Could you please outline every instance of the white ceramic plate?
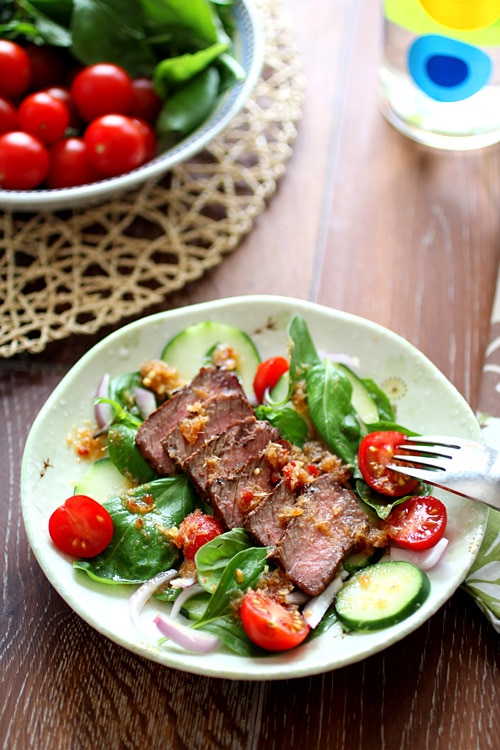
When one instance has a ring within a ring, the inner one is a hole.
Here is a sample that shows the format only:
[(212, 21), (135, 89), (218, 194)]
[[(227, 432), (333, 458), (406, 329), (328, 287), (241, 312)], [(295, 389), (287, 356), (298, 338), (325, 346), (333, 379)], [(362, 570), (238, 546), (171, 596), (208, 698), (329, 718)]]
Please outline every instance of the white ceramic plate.
[(234, 6), (235, 28), (233, 41), (235, 57), (245, 72), (245, 79), (236, 84), (223, 96), (216, 109), (203, 124), (179, 143), (140, 167), (125, 174), (110, 178), (86, 185), (61, 189), (44, 189), (24, 191), (12, 190), (0, 190), (0, 207), (4, 209), (24, 211), (58, 210), (64, 208), (72, 208), (94, 204), (107, 200), (124, 191), (136, 188), (149, 178), (161, 176), (176, 165), (185, 161), (197, 154), (210, 142), (223, 131), (242, 108), (252, 92), (258, 80), (264, 60), (264, 34), (251, 0), (235, 0)]
[(441, 492), (448, 507), (449, 519), (447, 533), (450, 543), (445, 556), (430, 573), (432, 592), (425, 603), (409, 620), (375, 633), (342, 635), (335, 629), (289, 653), (255, 659), (240, 657), (222, 648), (205, 656), (189, 654), (173, 646), (159, 646), (157, 632), (151, 621), (164, 604), (150, 603), (143, 612), (144, 633), (134, 629), (128, 613), (129, 587), (94, 584), (83, 572), (74, 570), (70, 560), (54, 549), (47, 531), (49, 515), (73, 492), (74, 483), (87, 468), (67, 446), (66, 439), (73, 429), (92, 418), (91, 402), (98, 382), (104, 372), (115, 374), (136, 370), (145, 359), (159, 356), (165, 343), (175, 334), (194, 322), (210, 319), (237, 325), (253, 336), (263, 358), (286, 352), (286, 331), (290, 318), (296, 311), (304, 316), (318, 349), (359, 357), (362, 374), (390, 388), (397, 397), (397, 421), (421, 433), (446, 434), (480, 439), (480, 431), (473, 413), (458, 392), (421, 352), (394, 333), (363, 319), (303, 301), (271, 296), (249, 296), (212, 302), (150, 316), (116, 331), (93, 348), (73, 367), (52, 394), (35, 421), (27, 441), (22, 466), (22, 509), (29, 541), (44, 573), (69, 606), (95, 629), (127, 649), (162, 664), (192, 673), (235, 679), (266, 680), (298, 677), (324, 672), (356, 662), (383, 649), (411, 633), (436, 612), (461, 584), (477, 553), (483, 535), (487, 514), (484, 506)]

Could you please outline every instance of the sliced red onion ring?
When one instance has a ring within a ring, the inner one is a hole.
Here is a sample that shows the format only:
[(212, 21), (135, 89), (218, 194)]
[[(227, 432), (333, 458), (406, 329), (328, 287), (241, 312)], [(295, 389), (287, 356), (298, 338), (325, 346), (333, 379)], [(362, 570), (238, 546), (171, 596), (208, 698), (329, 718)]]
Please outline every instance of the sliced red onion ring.
[(332, 603), (336, 595), (343, 585), (343, 579), (348, 576), (344, 572), (338, 574), (324, 590), (321, 594), (309, 600), (302, 612), (304, 618), (307, 624), (313, 629), (317, 626)]
[(155, 395), (152, 391), (135, 385), (134, 392), (135, 400), (141, 416), (144, 420), (157, 408)]
[(395, 561), (406, 561), (412, 563), (422, 570), (428, 570), (435, 566), (442, 557), (448, 545), (448, 540), (444, 537), (430, 549), (421, 551), (414, 551), (408, 550), (394, 546), (390, 550), (390, 560)]
[(169, 616), (173, 619), (175, 619), (179, 613), (184, 603), (195, 595), (205, 592), (205, 589), (199, 584), (195, 583), (190, 586), (183, 589), (183, 590), (177, 597), (174, 602)]
[(187, 626), (181, 622), (180, 617), (174, 620), (170, 617), (158, 616), (155, 617), (154, 622), (161, 633), (178, 645), (187, 650), (199, 653), (206, 653), (213, 650), (220, 644), (220, 640), (215, 636), (209, 633), (197, 630)]
[(129, 612), (132, 620), (136, 628), (139, 629), (139, 616), (144, 606), (149, 599), (164, 583), (173, 579), (179, 573), (174, 568), (166, 571), (161, 572), (140, 586), (129, 599)]
[[(105, 403), (97, 403), (94, 407), (94, 414), (98, 427), (102, 430), (106, 429), (111, 423), (113, 416), (112, 410), (109, 404)], [(104, 374), (97, 388), (96, 395), (95, 393), (96, 398), (109, 398), (109, 392), (110, 374)]]

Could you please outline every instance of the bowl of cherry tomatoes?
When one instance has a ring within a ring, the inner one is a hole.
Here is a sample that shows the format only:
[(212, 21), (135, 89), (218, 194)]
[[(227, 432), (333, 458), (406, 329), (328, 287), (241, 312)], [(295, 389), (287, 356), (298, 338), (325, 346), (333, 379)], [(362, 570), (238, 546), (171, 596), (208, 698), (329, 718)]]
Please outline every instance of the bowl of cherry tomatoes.
[(0, 24), (0, 210), (35, 212), (79, 207), (104, 202), (125, 191), (136, 189), (149, 178), (159, 178), (179, 163), (197, 154), (228, 125), (246, 102), (258, 80), (263, 60), (263, 39), (258, 20), (249, 0), (220, 4), (197, 0), (195, 13), (166, 0), (162, 18), (156, 17), (148, 3), (137, 0), (134, 19), (118, 17), (100, 15), (99, 7), (80, 19), (80, 7), (68, 3), (69, 11), (63, 18), (47, 2), (31, 17), (14, 8), (8, 23)]

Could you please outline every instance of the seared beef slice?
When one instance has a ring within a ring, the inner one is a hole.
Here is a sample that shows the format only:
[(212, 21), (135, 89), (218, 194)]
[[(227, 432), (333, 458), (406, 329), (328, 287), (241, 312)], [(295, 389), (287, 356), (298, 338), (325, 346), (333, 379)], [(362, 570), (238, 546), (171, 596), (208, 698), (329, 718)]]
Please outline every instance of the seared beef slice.
[(254, 420), (233, 425), (222, 433), (213, 437), (207, 441), (184, 461), (183, 466), (186, 473), (191, 477), (201, 494), (206, 495), (209, 485), (219, 478), (228, 477), (233, 477), (241, 471), (249, 461), (255, 459), (266, 447), (270, 441), (277, 441), (281, 439), (279, 431), (267, 422)]
[(323, 474), (315, 481), (307, 485), (303, 493), (297, 500), (297, 507), (303, 511), (290, 521), (276, 551), (276, 556), (293, 582), (306, 593), (311, 596), (319, 594), (333, 578), (338, 567), (346, 555), (368, 538), (373, 531), (368, 518), (361, 509), (354, 493), (343, 487), (328, 474)]
[(187, 417), (191, 406), (197, 402), (221, 394), (233, 394), (238, 393), (243, 396), (242, 388), (236, 376), (229, 372), (213, 367), (208, 367), (200, 370), (191, 383), (175, 392), (171, 397), (148, 417), (138, 429), (136, 437), (136, 443), (142, 455), (160, 476), (170, 475), (178, 471), (176, 464), (168, 455), (161, 443), (171, 431), (175, 429), (181, 420)]
[(264, 546), (273, 546), (278, 544), (284, 533), (287, 525), (297, 510), (296, 504), (296, 495), (282, 479), (273, 490), (271, 494), (260, 503), (247, 515), (244, 528)]
[(198, 401), (189, 407), (188, 413), (170, 433), (162, 441), (163, 445), (169, 456), (179, 463), (184, 470), (186, 459), (212, 438), (221, 435), (234, 425), (255, 424), (256, 419), (252, 409), (246, 398), (239, 393), (229, 394), (224, 393), (203, 401)]

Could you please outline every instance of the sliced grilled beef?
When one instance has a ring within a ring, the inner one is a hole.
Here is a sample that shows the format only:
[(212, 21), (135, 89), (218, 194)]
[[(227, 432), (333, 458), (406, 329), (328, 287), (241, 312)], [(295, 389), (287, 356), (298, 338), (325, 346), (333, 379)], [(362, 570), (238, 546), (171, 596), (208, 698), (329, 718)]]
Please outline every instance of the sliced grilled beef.
[(375, 532), (366, 514), (362, 511), (354, 493), (342, 486), (328, 474), (324, 474), (307, 486), (297, 501), (296, 507), (303, 512), (291, 519), (276, 549), (276, 557), (294, 583), (306, 593), (312, 596), (319, 594), (332, 579), (344, 557), (358, 546), (368, 542)]
[(160, 476), (170, 475), (178, 471), (177, 465), (169, 456), (161, 443), (171, 431), (176, 428), (180, 421), (186, 418), (192, 405), (199, 401), (214, 397), (218, 394), (233, 394), (238, 393), (243, 397), (243, 391), (237, 378), (233, 373), (213, 367), (201, 369), (190, 384), (178, 390), (163, 404), (148, 417), (138, 429), (136, 437), (136, 443), (142, 455)]
[(212, 438), (221, 435), (234, 425), (242, 425), (248, 423), (254, 425), (257, 421), (251, 406), (245, 397), (238, 392), (232, 394), (222, 393), (203, 401), (198, 401), (188, 409), (188, 414), (179, 423), (162, 441), (163, 446), (171, 458), (177, 462), (185, 470), (186, 459), (203, 446)]
[(233, 425), (224, 432), (209, 439), (201, 447), (186, 458), (182, 464), (183, 469), (191, 478), (200, 493), (205, 496), (209, 485), (219, 478), (232, 477), (239, 473), (250, 460), (257, 458), (271, 441), (279, 441), (281, 437), (279, 431), (267, 422), (254, 420)]
[(296, 500), (296, 494), (291, 490), (286, 482), (281, 480), (276, 486), (270, 495), (249, 512), (245, 520), (245, 529), (264, 546), (273, 546), (278, 544), (284, 533), (288, 523), (297, 511)]

